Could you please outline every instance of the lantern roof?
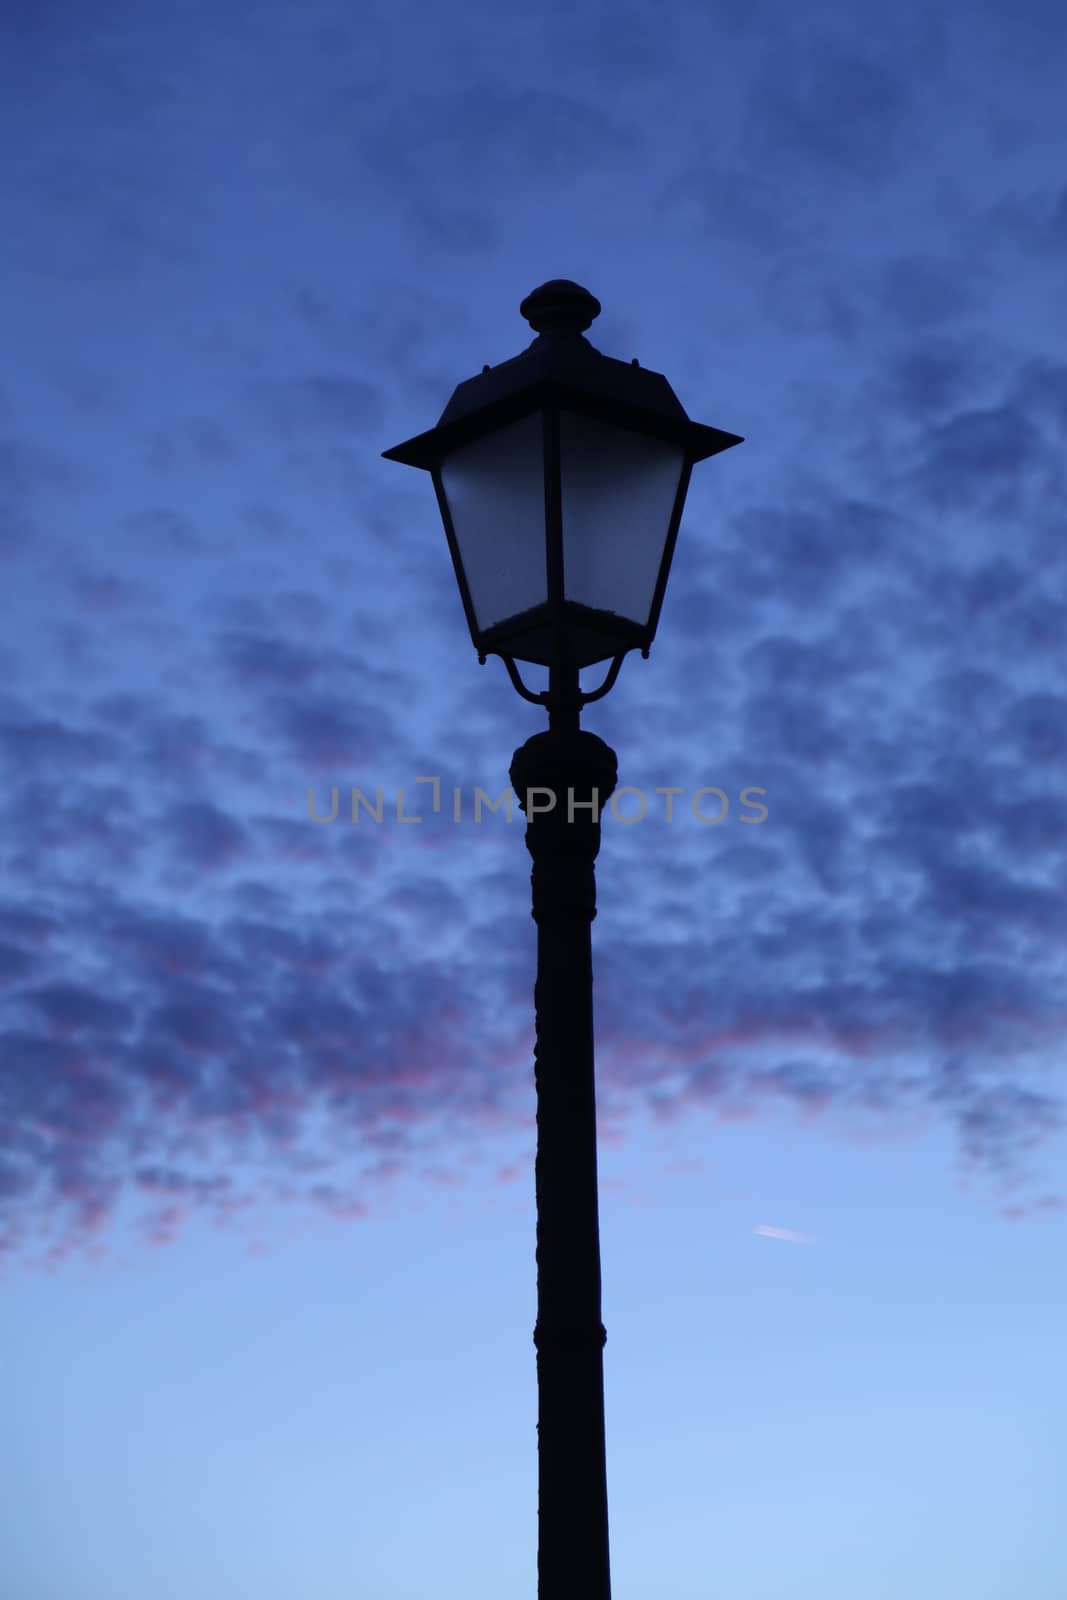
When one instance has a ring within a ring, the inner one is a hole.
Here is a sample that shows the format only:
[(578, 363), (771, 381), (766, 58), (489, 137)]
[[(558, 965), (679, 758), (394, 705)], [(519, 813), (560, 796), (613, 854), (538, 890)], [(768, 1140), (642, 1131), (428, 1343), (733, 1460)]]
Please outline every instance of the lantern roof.
[(527, 349), (494, 367), (486, 365), (479, 375), (459, 383), (434, 427), (383, 453), (385, 458), (432, 471), (451, 450), (548, 403), (566, 405), (624, 426), (674, 441), (683, 446), (691, 464), (742, 442), (740, 436), (691, 421), (664, 375), (642, 368), (635, 358), (630, 364), (599, 352), (582, 334), (601, 311), (599, 300), (572, 280), (554, 279), (540, 286), (522, 301), (520, 311), (537, 333)]

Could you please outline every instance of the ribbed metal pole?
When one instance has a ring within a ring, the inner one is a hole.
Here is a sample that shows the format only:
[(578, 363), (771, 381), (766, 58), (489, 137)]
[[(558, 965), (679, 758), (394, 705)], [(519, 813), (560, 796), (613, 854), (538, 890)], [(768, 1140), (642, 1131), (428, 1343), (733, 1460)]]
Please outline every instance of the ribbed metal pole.
[[(602, 740), (559, 715), (550, 731), (533, 736), (514, 754), (511, 784), (527, 817), (526, 843), (532, 857), (532, 914), (537, 924), (536, 1033), (535, 1072), (537, 1107), (536, 1201), (538, 1437), (538, 1600), (610, 1600), (610, 1580), (602, 1352), (606, 1337), (601, 1311), (592, 991), (591, 923), (595, 915), (595, 861), (600, 841), (599, 813), (616, 787), (616, 755)], [(547, 811), (547, 796), (535, 791), (550, 790), (556, 805)], [(588, 808), (596, 790), (597, 810)]]

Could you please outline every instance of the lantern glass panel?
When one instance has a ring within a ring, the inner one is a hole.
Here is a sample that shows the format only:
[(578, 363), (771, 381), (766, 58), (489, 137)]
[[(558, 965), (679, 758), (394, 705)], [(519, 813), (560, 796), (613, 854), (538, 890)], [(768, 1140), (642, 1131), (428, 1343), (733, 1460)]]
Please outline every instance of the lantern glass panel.
[(547, 600), (547, 582), (543, 421), (538, 412), (500, 428), (452, 452), (440, 463), (440, 477), (479, 631), (484, 631)]
[(682, 446), (565, 410), (560, 415), (560, 456), (565, 598), (612, 613), (644, 626), (648, 622), (685, 459)]

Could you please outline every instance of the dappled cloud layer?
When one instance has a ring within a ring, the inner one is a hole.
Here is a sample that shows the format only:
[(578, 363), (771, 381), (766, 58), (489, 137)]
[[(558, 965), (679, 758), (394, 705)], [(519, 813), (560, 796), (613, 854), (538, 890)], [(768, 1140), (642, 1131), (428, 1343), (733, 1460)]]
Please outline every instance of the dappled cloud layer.
[[(712, 1146), (732, 1119), (788, 1112), (842, 1131), (864, 1120), (950, 1125), (960, 1161), (1014, 1217), (1063, 1204), (1039, 1171), (1061, 1128), (1067, 997), (1067, 716), (1063, 444), (1067, 418), (1067, 352), (1051, 338), (1067, 243), (1063, 169), (1043, 166), (1042, 8), (1018, 5), (1009, 51), (991, 22), (906, 7), (883, 32), (752, 14), (686, 17), (678, 37), (642, 8), (581, 7), (573, 27), (603, 54), (596, 90), (568, 69), (582, 40), (517, 18), (316, 4), (313, 24), (280, 6), (211, 10), (212, 51), (193, 51), (187, 10), (147, 18), (116, 1), (49, 29), (20, 7), (4, 116), (35, 131), (18, 145), (10, 264), (26, 314), (0, 380), (0, 574), (11, 618), (1, 642), (0, 1245), (54, 1261), (105, 1245), (122, 1206), (157, 1244), (200, 1215), (222, 1222), (278, 1198), (365, 1217), (394, 1177), (433, 1179), (531, 1142), (533, 936), (520, 816), (472, 818), (475, 788), (500, 796), (512, 751), (538, 724), (499, 667), (474, 664), (429, 484), (379, 452), (434, 422), (455, 383), (528, 342), (517, 301), (543, 278), (574, 275), (605, 302), (592, 343), (667, 373), (693, 417), (745, 435), (743, 448), (697, 468), (657, 644), (587, 720), (617, 748), (626, 795), (605, 822), (596, 935), (599, 1085), (606, 1136), (643, 1117), (699, 1119)], [(414, 22), (448, 64), (411, 92), (395, 68)], [(470, 41), (492, 25), (518, 65), (512, 86), (492, 82)], [(744, 788), (761, 790), (766, 818), (745, 821)], [(351, 820), (352, 787), (383, 806)], [(1033, 118), (1005, 109), (1024, 82)]]

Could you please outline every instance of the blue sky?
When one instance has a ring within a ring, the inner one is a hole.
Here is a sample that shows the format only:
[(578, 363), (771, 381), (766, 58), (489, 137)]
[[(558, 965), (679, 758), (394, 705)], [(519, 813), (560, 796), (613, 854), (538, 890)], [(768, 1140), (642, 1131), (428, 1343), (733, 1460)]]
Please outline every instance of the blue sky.
[[(655, 798), (643, 822), (605, 821), (595, 940), (609, 1494), (615, 1599), (1059, 1600), (1067, 1586), (1054, 1489), (1064, 1433), (1065, 776), (1064, 282), (1063, 21), (1052, 4), (948, 5), (431, 6), (52, 3), (9, 9), (0, 71), (7, 328), (0, 392), (0, 809), (0, 1225), (5, 1439), (0, 1573), (11, 1600), (474, 1600), (536, 1591), (532, 1013), (534, 938), (521, 818), (470, 820), (474, 787), (500, 794), (513, 750), (544, 721), (470, 645), (428, 479), (379, 453), (434, 423), (456, 384), (530, 342), (518, 301), (546, 278), (573, 277), (602, 301), (591, 342), (667, 375), (691, 416), (746, 439), (695, 471), (656, 645), (584, 719), (619, 751), (621, 784), (726, 791), (731, 811), (712, 826)], [(384, 790), (386, 821), (314, 825), (332, 786)], [(743, 787), (766, 789), (767, 820), (740, 824)]]

